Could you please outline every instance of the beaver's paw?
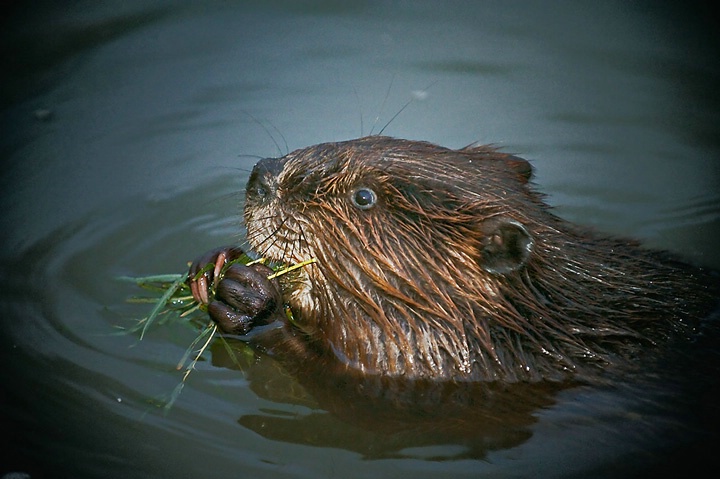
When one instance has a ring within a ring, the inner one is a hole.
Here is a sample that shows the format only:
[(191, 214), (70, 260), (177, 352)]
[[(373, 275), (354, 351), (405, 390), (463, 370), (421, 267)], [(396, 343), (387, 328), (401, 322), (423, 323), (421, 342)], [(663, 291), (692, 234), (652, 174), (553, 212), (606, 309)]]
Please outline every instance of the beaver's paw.
[[(230, 246), (226, 246), (211, 250), (202, 256), (198, 258), (191, 264), (187, 282), (190, 287), (193, 296), (196, 301), (202, 304), (208, 304), (212, 299), (210, 296), (210, 289), (218, 277), (226, 263), (240, 257), (244, 252), (239, 248)], [(215, 266), (198, 277), (199, 272), (206, 268), (210, 264)]]
[(269, 318), (282, 310), (282, 301), (278, 284), (275, 280), (269, 280), (268, 276), (273, 273), (270, 268), (260, 264), (249, 266), (234, 264), (227, 269), (215, 289), (215, 298), (209, 302), (208, 309), (209, 315), (217, 324), (223, 332), (231, 334), (246, 334), (253, 326), (267, 322)]

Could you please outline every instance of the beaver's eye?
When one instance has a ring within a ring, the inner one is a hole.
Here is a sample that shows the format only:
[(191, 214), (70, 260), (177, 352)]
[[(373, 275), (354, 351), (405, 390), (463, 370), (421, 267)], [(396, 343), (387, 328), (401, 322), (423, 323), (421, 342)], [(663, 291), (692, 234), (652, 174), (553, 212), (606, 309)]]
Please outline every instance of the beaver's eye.
[(369, 209), (373, 207), (377, 201), (377, 197), (375, 192), (371, 189), (367, 188), (357, 188), (351, 195), (351, 199), (354, 205), (360, 209)]

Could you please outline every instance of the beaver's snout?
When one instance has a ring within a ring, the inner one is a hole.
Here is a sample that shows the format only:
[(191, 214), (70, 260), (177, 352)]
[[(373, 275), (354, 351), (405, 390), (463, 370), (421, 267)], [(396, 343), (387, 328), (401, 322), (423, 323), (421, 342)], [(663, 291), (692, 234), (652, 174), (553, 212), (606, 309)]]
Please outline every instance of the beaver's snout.
[(246, 197), (248, 201), (264, 202), (268, 200), (276, 195), (278, 183), (278, 175), (282, 170), (285, 162), (280, 158), (267, 158), (261, 160), (254, 166), (247, 184)]

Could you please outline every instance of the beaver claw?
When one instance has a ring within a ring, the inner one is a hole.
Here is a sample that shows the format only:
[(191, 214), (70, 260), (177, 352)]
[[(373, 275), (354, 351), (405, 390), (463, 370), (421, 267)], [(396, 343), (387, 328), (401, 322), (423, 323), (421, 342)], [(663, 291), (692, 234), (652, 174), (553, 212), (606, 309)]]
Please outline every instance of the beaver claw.
[[(249, 266), (241, 264), (232, 264), (220, 278), (222, 269), (227, 262), (237, 258), (243, 253), (241, 249), (225, 247), (212, 250), (191, 264), (189, 282), (194, 299), (202, 304), (207, 304), (209, 314), (223, 332), (231, 334), (246, 334), (255, 325), (262, 323), (283, 305), (277, 281), (267, 279), (273, 270), (263, 265), (257, 264)], [(214, 263), (215, 267), (201, 276), (196, 280), (192, 280), (208, 263)], [(215, 295), (211, 298), (209, 286), (215, 282)]]

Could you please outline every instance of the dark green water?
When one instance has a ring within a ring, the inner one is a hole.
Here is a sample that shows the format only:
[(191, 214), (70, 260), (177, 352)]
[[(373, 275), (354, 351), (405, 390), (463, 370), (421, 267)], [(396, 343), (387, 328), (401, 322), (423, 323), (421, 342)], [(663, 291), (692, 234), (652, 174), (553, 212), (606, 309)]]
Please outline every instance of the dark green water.
[(423, 444), (352, 425), (329, 414), (267, 360), (244, 372), (224, 367), (221, 347), (205, 357), (167, 416), (153, 402), (169, 394), (181, 379), (174, 366), (196, 334), (184, 327), (158, 329), (143, 340), (113, 333), (147, 310), (124, 303), (136, 290), (114, 280), (117, 276), (181, 272), (188, 260), (214, 246), (241, 240), (240, 213), (243, 187), (255, 156), (274, 156), (296, 148), (378, 132), (412, 98), (413, 103), (385, 128), (385, 134), (458, 147), (474, 142), (495, 143), (534, 162), (538, 187), (565, 218), (609, 232), (638, 237), (651, 246), (673, 250), (694, 262), (720, 269), (720, 112), (718, 52), (709, 21), (699, 8), (672, 9), (656, 2), (449, 2), (153, 2), (46, 4), (10, 9), (3, 19), (2, 44), (0, 215), (0, 298), (2, 366), (0, 370), (0, 475), (13, 471), (41, 477), (613, 477), (636, 472), (691, 468), (716, 453), (718, 362), (712, 345), (699, 344), (698, 358), (601, 390), (566, 390), (535, 406), (518, 397), (508, 424), (475, 440), (473, 450), (449, 440)]

